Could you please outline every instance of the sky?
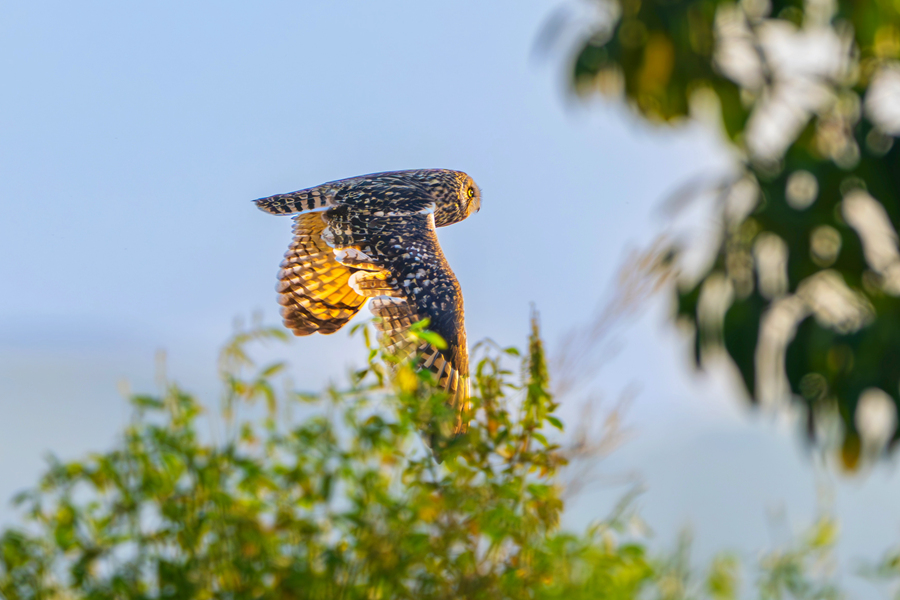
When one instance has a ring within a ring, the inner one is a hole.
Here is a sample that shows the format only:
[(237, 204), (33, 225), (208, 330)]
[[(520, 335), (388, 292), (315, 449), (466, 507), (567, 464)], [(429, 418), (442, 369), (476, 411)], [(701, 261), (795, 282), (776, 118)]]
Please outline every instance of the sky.
[[(613, 101), (576, 102), (565, 92), (565, 49), (538, 60), (533, 49), (542, 27), (562, 2), (553, 0), (330, 2), (69, 2), (8, 0), (0, 24), (0, 210), (0, 524), (15, 518), (5, 499), (36, 481), (50, 452), (68, 459), (108, 447), (130, 415), (121, 391), (154, 391), (156, 353), (165, 351), (167, 376), (205, 397), (216, 398), (215, 354), (238, 320), (259, 313), (267, 323), (278, 323), (274, 276), (290, 238), (290, 221), (257, 211), (250, 200), (365, 173), (427, 166), (465, 170), (483, 189), (482, 210), (467, 221), (439, 231), (440, 242), (464, 290), (468, 338), (523, 344), (531, 305), (537, 306), (551, 351), (613, 294), (616, 272), (629, 254), (672, 228), (658, 207), (681, 183), (725, 172), (732, 158), (717, 132), (695, 125), (662, 130), (641, 123)], [(771, 515), (783, 514), (788, 531), (810, 524), (824, 503), (842, 520), (841, 566), (851, 574), (857, 557), (875, 558), (900, 535), (900, 479), (890, 463), (850, 479), (823, 468), (784, 419), (750, 412), (727, 364), (700, 375), (690, 368), (687, 338), (670, 322), (671, 300), (662, 296), (612, 334), (613, 354), (593, 378), (599, 415), (629, 390), (637, 390), (626, 414), (631, 440), (597, 467), (603, 477), (570, 503), (564, 524), (576, 528), (606, 515), (624, 489), (604, 481), (639, 472), (646, 490), (637, 501), (661, 548), (671, 544), (682, 527), (691, 526), (699, 558), (726, 547), (753, 555), (763, 545), (781, 541)], [(318, 390), (364, 359), (359, 343), (342, 333), (295, 340), (286, 350), (298, 387)], [(716, 231), (712, 217), (700, 215), (693, 224), (701, 237)], [(562, 407), (563, 420), (576, 423), (581, 410), (576, 402)], [(854, 581), (861, 598), (875, 589)]]

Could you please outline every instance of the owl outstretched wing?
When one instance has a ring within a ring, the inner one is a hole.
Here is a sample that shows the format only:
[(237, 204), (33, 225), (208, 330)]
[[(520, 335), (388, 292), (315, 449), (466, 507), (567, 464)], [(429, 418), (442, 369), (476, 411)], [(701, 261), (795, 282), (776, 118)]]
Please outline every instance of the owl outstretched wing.
[(365, 302), (366, 298), (357, 293), (347, 284), (352, 274), (350, 269), (338, 262), (333, 251), (322, 238), (322, 234), (328, 224), (321, 213), (304, 213), (294, 218), (294, 237), (282, 263), (278, 276), (278, 302), (282, 305), (281, 312), (285, 325), (297, 335), (308, 335), (316, 332), (327, 334), (336, 332), (354, 316)]
[[(450, 394), (450, 402), (458, 416), (451, 431), (440, 432), (445, 435), (465, 432), (466, 424), (462, 418), (462, 411), (468, 398), (468, 355), (464, 322), (463, 298), (459, 284), (438, 243), (433, 214), (419, 212), (376, 215), (347, 207), (335, 207), (325, 212), (329, 223), (322, 236), (333, 249), (339, 262), (355, 271), (347, 283), (361, 296), (373, 298), (370, 309), (379, 320), (377, 327), (381, 331), (382, 343), (387, 350), (402, 357), (416, 354), (417, 366), (431, 371), (439, 385)], [(447, 347), (440, 349), (416, 339), (409, 331), (411, 325), (426, 318), (430, 320), (428, 329), (441, 335)]]
[[(449, 395), (448, 403), (456, 416), (455, 421), (440, 431), (433, 432), (430, 442), (431, 447), (437, 451), (442, 439), (449, 439), (466, 431), (468, 422), (462, 417), (469, 398), (469, 384), (467, 371), (462, 371), (447, 358), (446, 354), (452, 354), (453, 349), (449, 348), (442, 350), (412, 335), (410, 329), (412, 325), (422, 320), (409, 302), (402, 298), (381, 296), (373, 299), (370, 305), (370, 311), (380, 320), (375, 323), (381, 334), (382, 343), (387, 351), (403, 359), (415, 354), (417, 369), (428, 369), (440, 387), (447, 391)], [(462, 360), (467, 363), (467, 356)]]

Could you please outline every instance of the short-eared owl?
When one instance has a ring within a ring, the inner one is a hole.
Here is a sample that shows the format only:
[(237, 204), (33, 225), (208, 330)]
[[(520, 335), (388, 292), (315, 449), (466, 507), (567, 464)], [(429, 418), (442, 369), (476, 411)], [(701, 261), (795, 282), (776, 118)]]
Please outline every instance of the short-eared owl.
[[(327, 183), (315, 187), (255, 200), (259, 209), (275, 215), (294, 214), (293, 240), (281, 265), (277, 288), (284, 324), (299, 336), (315, 333), (331, 334), (346, 324), (369, 298), (386, 348), (400, 354), (417, 351), (420, 368), (428, 368), (449, 393), (458, 415), (452, 434), (462, 433), (467, 428), (461, 413), (468, 397), (468, 356), (461, 289), (439, 245), (435, 228), (457, 223), (480, 209), (481, 191), (466, 173), (441, 169), (424, 169), (371, 174)], [(405, 334), (410, 325), (427, 317), (430, 321), (429, 329), (439, 334), (448, 344), (442, 351), (425, 343), (417, 344)]]

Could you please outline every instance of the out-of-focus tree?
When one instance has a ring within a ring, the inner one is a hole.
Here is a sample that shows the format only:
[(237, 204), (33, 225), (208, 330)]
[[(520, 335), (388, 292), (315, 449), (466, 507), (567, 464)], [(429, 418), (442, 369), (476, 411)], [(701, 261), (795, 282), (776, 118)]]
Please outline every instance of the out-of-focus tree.
[(770, 404), (792, 398), (808, 408), (807, 430), (811, 439), (836, 438), (844, 467), (853, 470), (864, 456), (876, 456), (900, 440), (896, 424), (900, 390), (900, 257), (896, 232), (900, 222), (900, 44), (900, 2), (891, 0), (595, 0), (588, 3), (599, 10), (577, 43), (570, 80), (576, 94), (602, 93), (624, 98), (637, 114), (652, 123), (677, 123), (693, 116), (720, 124), (738, 159), (735, 172), (714, 186), (722, 212), (717, 254), (696, 277), (682, 280), (678, 294), (678, 317), (693, 329), (697, 364), (706, 352), (724, 347), (738, 369), (753, 401)]

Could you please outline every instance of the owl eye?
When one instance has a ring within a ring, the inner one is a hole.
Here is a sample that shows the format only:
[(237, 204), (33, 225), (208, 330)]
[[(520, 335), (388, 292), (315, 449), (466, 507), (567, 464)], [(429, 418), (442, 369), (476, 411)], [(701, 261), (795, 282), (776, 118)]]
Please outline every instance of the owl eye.
[(467, 190), (467, 195), (469, 199), (474, 198), (475, 194), (475, 192), (474, 188), (470, 187)]

